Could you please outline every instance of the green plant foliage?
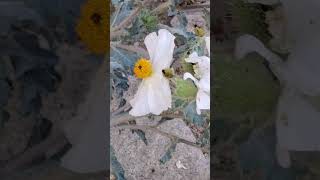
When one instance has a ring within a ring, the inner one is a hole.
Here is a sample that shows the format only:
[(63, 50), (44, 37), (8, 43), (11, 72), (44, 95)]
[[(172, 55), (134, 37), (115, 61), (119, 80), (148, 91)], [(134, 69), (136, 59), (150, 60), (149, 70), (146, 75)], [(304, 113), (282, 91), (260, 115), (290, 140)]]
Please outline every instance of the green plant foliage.
[(135, 130), (131, 130), (138, 135), (141, 140), (146, 144), (144, 145), (148, 145), (148, 144), (147, 140), (145, 136), (145, 132), (141, 130), (137, 129), (133, 129)]
[(181, 78), (175, 78), (176, 81), (175, 96), (185, 99), (186, 98), (195, 98), (197, 92), (197, 88), (191, 80), (184, 80)]
[(197, 114), (196, 109), (196, 102), (194, 101), (190, 102), (184, 109), (184, 111), (183, 109), (185, 119), (187, 122), (195, 124), (195, 125), (203, 127), (206, 123), (206, 119), (202, 114), (200, 115)]
[(154, 15), (148, 10), (145, 10), (141, 12), (140, 17), (141, 20), (144, 26), (148, 32), (150, 32), (156, 30), (156, 29), (158, 22), (158, 17)]
[(112, 173), (116, 174), (117, 180), (125, 180), (124, 173), (125, 173), (124, 170), (121, 165), (118, 161), (113, 148), (114, 147), (110, 146), (110, 160)]

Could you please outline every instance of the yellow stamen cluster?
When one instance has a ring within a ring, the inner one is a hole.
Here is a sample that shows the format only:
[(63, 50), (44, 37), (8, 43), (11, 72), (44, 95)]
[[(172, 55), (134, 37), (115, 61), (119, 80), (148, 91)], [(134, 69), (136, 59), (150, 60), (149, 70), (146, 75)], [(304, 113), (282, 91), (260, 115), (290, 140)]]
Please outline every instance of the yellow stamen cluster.
[(136, 77), (139, 78), (147, 78), (147, 77), (151, 76), (152, 72), (152, 65), (150, 61), (146, 59), (142, 58), (140, 58), (136, 63), (133, 70)]

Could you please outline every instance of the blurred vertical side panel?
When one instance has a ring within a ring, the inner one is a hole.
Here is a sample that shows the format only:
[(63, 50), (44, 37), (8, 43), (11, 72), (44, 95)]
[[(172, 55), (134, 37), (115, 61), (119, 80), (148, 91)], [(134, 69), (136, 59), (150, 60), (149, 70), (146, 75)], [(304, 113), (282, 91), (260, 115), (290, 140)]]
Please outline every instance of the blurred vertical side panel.
[(109, 30), (110, 2), (105, 0), (72, 0), (68, 1), (58, 0), (18, 0), (14, 1), (0, 1), (0, 8), (1, 33), (0, 44), (0, 179), (10, 180), (15, 179), (102, 179), (108, 177), (109, 165), (109, 79)]

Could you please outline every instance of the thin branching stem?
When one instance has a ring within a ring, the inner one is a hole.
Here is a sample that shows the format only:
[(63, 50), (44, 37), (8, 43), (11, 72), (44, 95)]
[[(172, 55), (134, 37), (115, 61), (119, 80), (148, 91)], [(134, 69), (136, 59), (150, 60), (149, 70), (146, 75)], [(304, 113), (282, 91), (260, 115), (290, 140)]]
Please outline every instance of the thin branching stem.
[[(133, 120), (134, 120), (140, 117), (136, 117), (132, 116), (127, 112), (123, 112), (125, 113), (118, 114), (120, 115), (112, 116), (110, 122), (110, 127), (113, 127), (118, 126), (122, 124), (128, 123)], [(183, 118), (183, 115), (179, 114), (170, 114), (164, 113), (159, 117), (170, 119), (179, 118)], [(156, 115), (155, 117), (157, 117)]]
[(113, 27), (116, 21), (121, 9), (123, 5), (123, 2), (121, 2), (121, 3), (117, 9), (114, 19), (111, 25), (111, 29)]
[(134, 10), (133, 11), (133, 12), (122, 21), (119, 25), (114, 28), (113, 28), (111, 32), (114, 32), (122, 29), (128, 26), (140, 11), (141, 11), (142, 7), (140, 5)]
[(151, 13), (155, 14), (156, 15), (161, 14), (166, 11), (167, 11), (169, 7), (172, 3), (171, 0), (169, 0), (163, 3), (159, 4), (159, 6), (158, 6), (151, 11)]
[(138, 129), (144, 131), (150, 130), (151, 131), (167, 137), (174, 142), (181, 143), (183, 143), (200, 149), (205, 153), (209, 153), (210, 151), (208, 147), (201, 147), (200, 145), (190, 141), (168, 133), (160, 130), (155, 126), (139, 125), (122, 125), (115, 128), (122, 129)]
[(139, 55), (144, 56), (142, 57), (148, 58), (149, 56), (147, 51), (143, 48), (136, 46), (130, 45), (126, 45), (118, 43), (111, 42), (111, 46), (125, 50), (133, 52), (138, 54)]

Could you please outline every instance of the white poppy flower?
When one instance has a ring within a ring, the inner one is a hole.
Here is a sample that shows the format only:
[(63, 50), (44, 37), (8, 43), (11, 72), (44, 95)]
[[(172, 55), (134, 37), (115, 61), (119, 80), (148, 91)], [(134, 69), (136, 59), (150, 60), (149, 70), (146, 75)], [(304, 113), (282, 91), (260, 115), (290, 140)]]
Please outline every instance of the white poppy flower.
[(139, 87), (137, 92), (134, 97), (130, 102), (132, 108), (129, 114), (133, 116), (141, 116), (146, 115), (150, 113), (157, 115), (171, 107), (171, 92), (168, 79), (163, 76), (162, 70), (170, 67), (173, 60), (173, 51), (175, 46), (174, 42), (175, 36), (171, 34), (168, 30), (162, 29), (158, 30), (158, 35), (154, 32), (147, 35), (144, 41), (148, 51), (151, 60), (144, 59), (142, 58), (136, 62), (134, 69), (135, 76), (143, 79)]
[[(198, 114), (201, 114), (201, 109), (210, 109), (210, 61), (209, 57), (203, 56), (199, 57), (197, 53), (193, 52), (194, 53), (190, 54), (189, 58), (186, 58), (186, 62), (193, 63), (197, 63), (194, 67), (195, 74), (196, 78), (192, 75), (189, 73), (185, 73), (184, 76), (184, 80), (188, 79), (189, 77), (194, 82), (198, 89), (198, 91), (196, 97), (196, 103), (197, 109), (196, 109)], [(210, 37), (205, 37), (206, 46), (209, 54), (210, 54)]]

